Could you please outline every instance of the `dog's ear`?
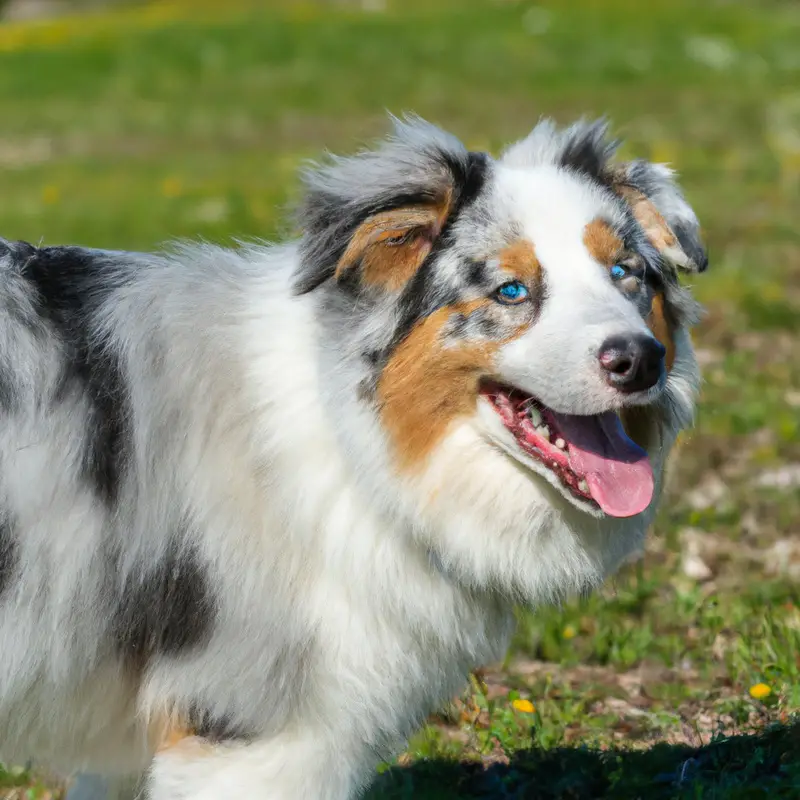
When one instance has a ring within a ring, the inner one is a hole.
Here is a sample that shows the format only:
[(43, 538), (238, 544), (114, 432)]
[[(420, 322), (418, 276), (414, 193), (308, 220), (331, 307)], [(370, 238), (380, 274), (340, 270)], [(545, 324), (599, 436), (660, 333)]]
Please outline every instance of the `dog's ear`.
[(457, 139), (415, 116), (401, 120), (394, 119), (394, 134), (373, 150), (368, 150), (351, 157), (331, 157), (327, 164), (310, 166), (303, 174), (306, 193), (299, 220), (304, 232), (300, 248), (300, 268), (295, 278), (295, 292), (308, 293), (331, 279), (350, 291), (375, 290), (379, 292), (398, 291), (410, 280), (431, 252), (449, 221), (470, 194), (474, 195), (482, 183), (487, 161), (485, 154), (469, 153)]
[(627, 202), (648, 238), (664, 259), (677, 269), (689, 272), (704, 272), (708, 265), (707, 251), (702, 241), (697, 217), (685, 199), (675, 180), (674, 172), (666, 166), (641, 160), (615, 165), (609, 171), (612, 189)]
[(339, 281), (393, 291), (401, 289), (413, 276), (430, 253), (441, 232), (450, 211), (452, 192), (447, 189), (441, 198), (431, 202), (415, 203), (372, 214), (365, 219), (352, 233), (346, 248), (337, 262), (334, 277)]
[(532, 167), (544, 164), (554, 164), (583, 175), (610, 188), (627, 202), (650, 240), (668, 263), (683, 271), (702, 272), (707, 268), (707, 254), (700, 237), (697, 218), (675, 182), (674, 172), (665, 166), (640, 160), (615, 164), (613, 160), (620, 142), (609, 136), (609, 126), (605, 118), (592, 121), (582, 119), (560, 130), (551, 119), (542, 119), (529, 135), (506, 150), (501, 160), (511, 166)]

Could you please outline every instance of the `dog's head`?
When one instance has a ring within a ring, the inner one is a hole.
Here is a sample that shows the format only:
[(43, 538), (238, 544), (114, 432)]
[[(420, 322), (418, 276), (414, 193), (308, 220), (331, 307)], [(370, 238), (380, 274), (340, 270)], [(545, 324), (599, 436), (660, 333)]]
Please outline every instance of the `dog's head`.
[[(318, 297), (326, 382), (346, 451), (376, 483), (375, 493), (409, 495), (435, 545), (439, 526), (458, 539), (454, 525), (483, 527), (486, 537), (515, 528), (543, 530), (559, 523), (580, 538), (582, 528), (603, 539), (599, 560), (611, 564), (641, 534), (652, 516), (665, 457), (679, 430), (690, 424), (698, 375), (688, 330), (697, 308), (678, 280), (679, 272), (703, 272), (707, 262), (695, 217), (666, 167), (642, 161), (617, 163), (603, 123), (581, 123), (559, 131), (547, 120), (498, 158), (468, 150), (449, 135), (420, 120), (395, 121), (395, 135), (375, 149), (307, 170), (298, 291)], [(629, 543), (610, 547), (604, 534), (623, 525)]]

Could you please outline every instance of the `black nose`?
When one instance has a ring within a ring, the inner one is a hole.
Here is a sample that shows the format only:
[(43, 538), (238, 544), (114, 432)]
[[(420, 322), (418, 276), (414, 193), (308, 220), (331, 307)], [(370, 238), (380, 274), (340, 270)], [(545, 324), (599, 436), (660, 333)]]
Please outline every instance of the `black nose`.
[(664, 346), (653, 337), (645, 335), (611, 336), (603, 344), (597, 356), (609, 385), (623, 392), (629, 393), (647, 390), (656, 385), (661, 377), (666, 350)]

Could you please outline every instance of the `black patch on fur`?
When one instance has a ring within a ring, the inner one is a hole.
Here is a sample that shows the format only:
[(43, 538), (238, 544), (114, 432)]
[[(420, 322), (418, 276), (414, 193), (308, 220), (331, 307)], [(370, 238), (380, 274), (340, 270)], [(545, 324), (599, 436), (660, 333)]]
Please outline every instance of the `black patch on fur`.
[(118, 601), (112, 622), (112, 631), (117, 649), (126, 664), (141, 670), (154, 656), (176, 657), (207, 641), (212, 631), (216, 612), (216, 605), (207, 571), (196, 552), (190, 549), (181, 549), (173, 543), (158, 563), (145, 565), (140, 571), (132, 573), (124, 586), (119, 587)]
[(699, 240), (695, 231), (690, 230), (688, 227), (679, 222), (673, 222), (671, 227), (684, 251), (692, 260), (697, 266), (699, 272), (704, 272), (708, 267), (708, 255), (706, 250)]
[(590, 124), (579, 123), (564, 131), (559, 161), (560, 165), (588, 176), (596, 181), (603, 182), (608, 162), (619, 145), (616, 140), (606, 140), (608, 126), (605, 120), (599, 120)]
[(466, 266), (465, 275), (465, 280), (470, 287), (474, 287), (481, 288), (486, 286), (488, 282), (487, 280), (486, 263), (483, 261), (470, 260)]
[(367, 364), (371, 367), (377, 367), (380, 363), (382, 354), (378, 351), (371, 350), (364, 353), (364, 358)]
[(0, 520), (0, 595), (2, 595), (9, 586), (15, 574), (18, 562), (18, 546), (13, 536), (12, 526), (6, 517)]
[(452, 226), (461, 211), (473, 203), (484, 187), (489, 167), (488, 155), (483, 152), (469, 151), (464, 159), (458, 159), (452, 158), (448, 155), (445, 160), (455, 180), (456, 196), (445, 227)]
[(191, 707), (188, 718), (189, 725), (194, 734), (213, 743), (219, 743), (229, 741), (239, 741), (248, 742), (255, 738), (255, 733), (246, 726), (235, 721), (231, 714), (216, 715), (196, 704)]
[(49, 321), (55, 333), (62, 341), (66, 351), (66, 366), (53, 402), (61, 402), (77, 387), (88, 395), (91, 403), (91, 411), (87, 426), (83, 466), (84, 474), (104, 501), (112, 505), (118, 494), (129, 438), (127, 393), (119, 359), (99, 338), (97, 332), (97, 314), (103, 304), (122, 285), (122, 277), (109, 268), (109, 262), (100, 254), (77, 247), (50, 247), (34, 250), (22, 268), (22, 275), (30, 281), (36, 293), (41, 316)]
[(354, 296), (360, 294), (362, 288), (361, 284), (362, 270), (362, 260), (360, 259), (355, 267), (344, 270), (337, 280), (337, 285), (340, 290), (347, 294)]

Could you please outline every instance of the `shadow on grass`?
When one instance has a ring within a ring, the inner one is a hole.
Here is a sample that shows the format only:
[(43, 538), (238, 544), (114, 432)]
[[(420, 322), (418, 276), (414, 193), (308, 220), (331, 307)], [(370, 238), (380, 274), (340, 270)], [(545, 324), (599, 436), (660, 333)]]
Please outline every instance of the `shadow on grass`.
[(454, 798), (512, 798), (590, 800), (605, 798), (660, 800), (668, 798), (717, 798), (724, 800), (764, 797), (777, 798), (800, 798), (800, 725), (800, 720), (788, 726), (773, 727), (762, 733), (720, 739), (702, 747), (658, 744), (645, 751), (619, 749), (599, 750), (583, 747), (520, 751), (512, 756), (509, 764), (495, 764), (488, 767), (435, 760), (420, 761), (407, 768), (395, 767), (383, 774), (367, 796), (367, 800), (399, 800), (404, 797), (419, 800), (450, 800)]

